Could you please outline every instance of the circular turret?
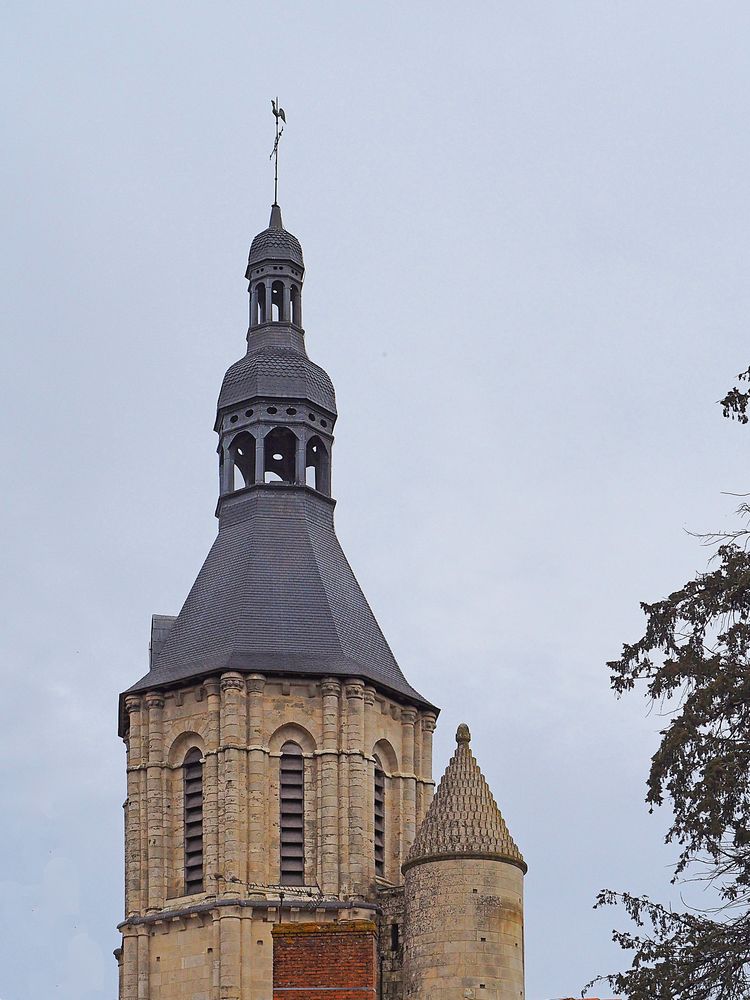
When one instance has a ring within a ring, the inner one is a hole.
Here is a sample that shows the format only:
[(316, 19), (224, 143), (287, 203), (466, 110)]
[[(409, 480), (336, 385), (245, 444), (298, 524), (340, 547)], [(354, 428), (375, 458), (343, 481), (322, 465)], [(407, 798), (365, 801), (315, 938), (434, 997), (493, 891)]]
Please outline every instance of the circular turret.
[(524, 1000), (523, 916), (523, 880), (527, 867), (472, 753), (468, 726), (461, 724), (456, 735), (457, 746), (404, 865), (405, 885), (404, 970), (404, 1000), (453, 1000), (457, 997), (478, 1000)]

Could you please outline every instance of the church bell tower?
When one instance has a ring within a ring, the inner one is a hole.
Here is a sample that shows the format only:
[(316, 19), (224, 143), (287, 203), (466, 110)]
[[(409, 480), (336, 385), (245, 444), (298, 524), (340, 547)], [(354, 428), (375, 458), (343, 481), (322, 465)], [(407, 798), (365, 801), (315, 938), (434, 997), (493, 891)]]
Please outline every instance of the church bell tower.
[[(297, 1000), (294, 984), (328, 975), (328, 1000), (337, 1000), (335, 977), (356, 966), (356, 982), (374, 986), (378, 973), (375, 956), (378, 921), (397, 898), (404, 864), (432, 799), (432, 737), (438, 710), (406, 682), (335, 536), (332, 474), (336, 400), (330, 376), (308, 358), (302, 321), (304, 262), (300, 242), (284, 228), (279, 204), (273, 204), (268, 227), (252, 240), (246, 274), (251, 299), (246, 354), (225, 373), (217, 408), (219, 487), (217, 537), (178, 616), (153, 616), (149, 672), (120, 697), (120, 733), (127, 746), (125, 909), (119, 960), (121, 1000), (271, 1000), (272, 995)], [(322, 953), (326, 972), (313, 968)], [(400, 948), (397, 924), (392, 949)]]

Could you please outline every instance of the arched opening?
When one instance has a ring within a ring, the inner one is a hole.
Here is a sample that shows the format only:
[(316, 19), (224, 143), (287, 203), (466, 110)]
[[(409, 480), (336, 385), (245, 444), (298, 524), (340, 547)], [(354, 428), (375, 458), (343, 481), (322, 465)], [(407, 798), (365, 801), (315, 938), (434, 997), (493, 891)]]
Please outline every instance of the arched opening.
[(291, 285), (290, 301), (291, 315), (290, 319), (293, 324), (299, 326), (301, 325), (301, 312), (300, 291), (297, 285)]
[(254, 316), (256, 324), (262, 323), (266, 322), (266, 290), (264, 282), (258, 282), (255, 286), (254, 292), (255, 306)]
[(183, 766), (184, 814), (184, 847), (185, 895), (203, 891), (203, 767), (201, 751), (194, 746), (185, 756)]
[(284, 319), (283, 310), (284, 288), (283, 282), (277, 280), (272, 283), (271, 292), (271, 321), (278, 322)]
[(230, 487), (234, 490), (255, 484), (256, 462), (256, 444), (255, 437), (246, 431), (238, 434), (231, 442), (229, 450), (233, 465), (233, 482)]
[(296, 742), (288, 741), (281, 748), (279, 789), (280, 801), (280, 884), (285, 885), (304, 885), (304, 759), (301, 748)]
[(385, 808), (385, 775), (379, 758), (375, 755), (374, 784), (374, 852), (375, 872), (376, 876), (385, 877), (385, 825), (386, 821)]
[(326, 447), (317, 435), (309, 439), (306, 448), (306, 484), (320, 492), (330, 495), (330, 476), (329, 457)]
[(295, 478), (297, 439), (293, 432), (287, 428), (275, 428), (264, 438), (264, 483), (278, 482), (293, 483)]

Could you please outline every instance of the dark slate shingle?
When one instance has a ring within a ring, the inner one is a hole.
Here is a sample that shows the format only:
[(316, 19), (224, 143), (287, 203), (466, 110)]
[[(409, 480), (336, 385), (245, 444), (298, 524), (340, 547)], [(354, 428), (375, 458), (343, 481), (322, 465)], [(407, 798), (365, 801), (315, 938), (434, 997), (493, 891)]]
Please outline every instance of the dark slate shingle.
[(333, 502), (305, 487), (281, 485), (256, 486), (223, 500), (218, 535), (181, 611), (153, 660), (152, 668), (130, 691), (168, 686), (222, 670), (286, 674), (357, 676), (420, 705), (432, 707), (405, 679), (351, 569), (334, 531)]

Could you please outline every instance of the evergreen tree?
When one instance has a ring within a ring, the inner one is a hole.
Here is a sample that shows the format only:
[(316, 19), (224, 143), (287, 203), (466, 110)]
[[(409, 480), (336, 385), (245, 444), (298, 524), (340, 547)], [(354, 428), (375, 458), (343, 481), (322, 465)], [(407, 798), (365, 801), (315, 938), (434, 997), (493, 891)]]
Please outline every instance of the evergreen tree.
[[(739, 509), (741, 524), (737, 530), (703, 538), (717, 547), (708, 569), (656, 604), (641, 604), (646, 620), (644, 635), (636, 643), (624, 645), (620, 658), (610, 662), (611, 684), (617, 695), (640, 688), (651, 705), (670, 705), (670, 719), (651, 763), (645, 800), (652, 809), (668, 801), (674, 813), (666, 840), (680, 848), (673, 881), (703, 880), (713, 889), (714, 909), (676, 911), (646, 897), (603, 889), (595, 905), (621, 904), (634, 923), (632, 931), (613, 931), (613, 940), (632, 954), (629, 970), (603, 977), (614, 991), (633, 1000), (750, 1000), (750, 550), (750, 503), (744, 502)], [(749, 423), (750, 392), (735, 386), (720, 403), (726, 417)], [(750, 383), (750, 368), (738, 377)]]

